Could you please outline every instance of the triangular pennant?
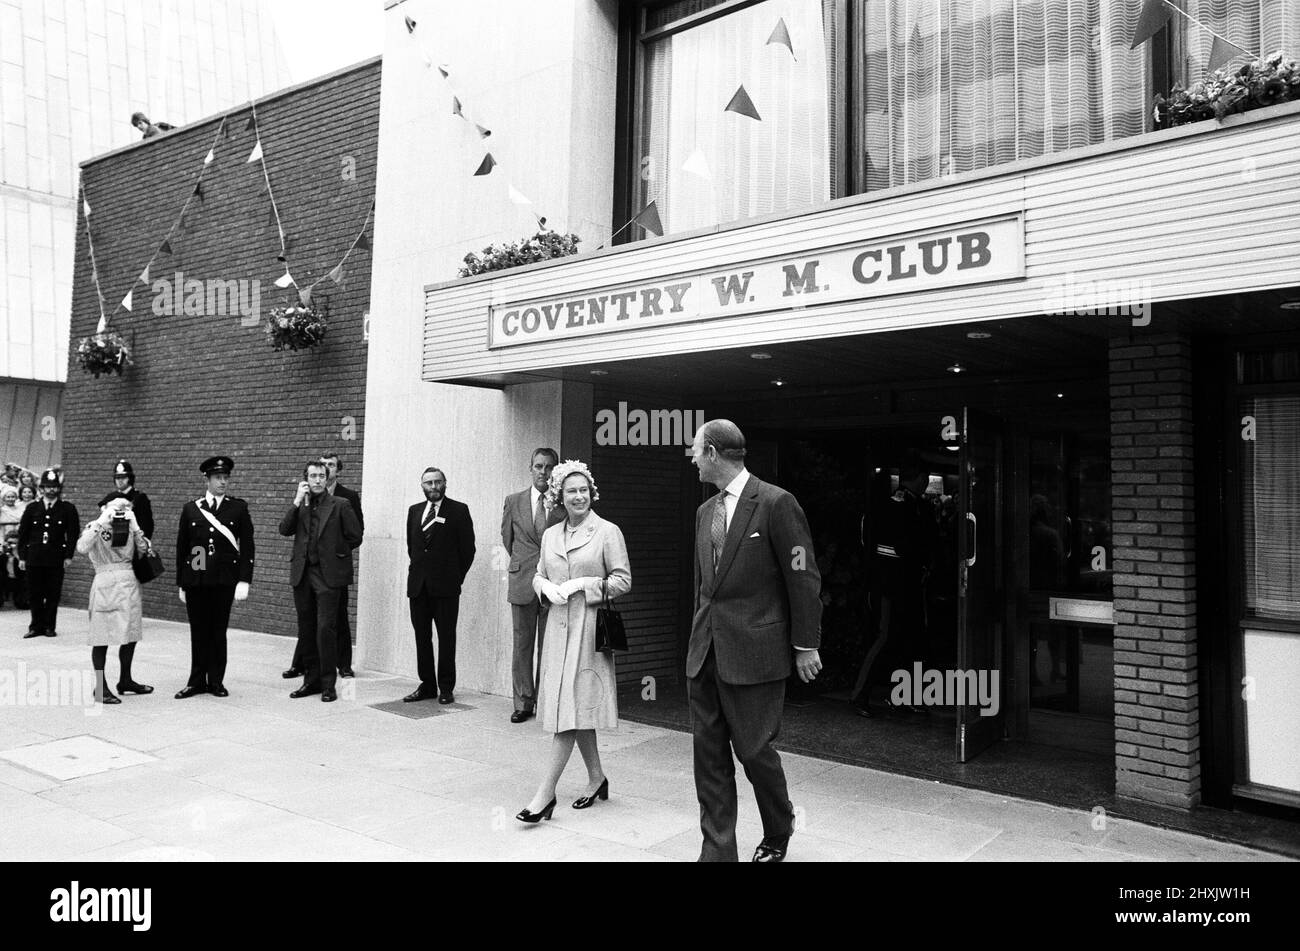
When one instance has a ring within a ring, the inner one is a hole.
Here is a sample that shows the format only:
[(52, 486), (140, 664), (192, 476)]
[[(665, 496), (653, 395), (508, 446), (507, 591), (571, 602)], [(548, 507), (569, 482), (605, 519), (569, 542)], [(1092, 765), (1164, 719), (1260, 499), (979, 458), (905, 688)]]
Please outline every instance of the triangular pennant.
[(222, 121), (221, 134), (224, 140), (228, 141), (230, 137), (230, 130), (229, 123), (225, 120)]
[(438, 69), (440, 73), (444, 79), (449, 79), (449, 71), (445, 65), (439, 63)]
[(256, 127), (256, 118), (255, 114), (252, 114), (247, 122), (245, 127), (245, 131), (253, 131)]
[(278, 230), (279, 226), (278, 216), (275, 208), (272, 206), (268, 208), (267, 214), (266, 227), (268, 229), (274, 228)]
[(138, 280), (146, 285), (150, 284), (150, 266), (146, 264), (146, 266), (139, 276)]
[(1174, 11), (1162, 0), (1144, 0), (1131, 44), (1131, 49), (1135, 49), (1156, 34), (1172, 17)]
[(510, 184), (508, 188), (509, 199), (515, 204), (520, 206), (531, 205), (532, 201)]
[(762, 121), (760, 116), (750, 97), (742, 84), (737, 90), (727, 105), (724, 111), (729, 111), (744, 115), (759, 121)]
[(120, 306), (128, 311), (133, 311), (133, 289), (127, 293)]
[(659, 236), (663, 235), (663, 228), (655, 200), (651, 202), (636, 215), (633, 221), (639, 224), (647, 231)]
[(488, 175), (497, 164), (495, 160), (490, 153), (487, 153), (477, 169), (474, 173), (474, 176), (483, 176)]
[(245, 164), (255, 162), (263, 159), (264, 154), (262, 145), (259, 138), (256, 143)]
[(369, 250), (372, 248), (370, 241), (364, 233), (362, 233), (356, 243), (356, 248), (364, 250)]
[(534, 212), (534, 216), (538, 223), (539, 229), (546, 229), (547, 218), (543, 216), (536, 215)]
[(204, 161), (204, 165), (210, 165), (214, 161), (215, 157), (215, 153), (213, 149), (210, 149), (205, 157)]
[(299, 297), (302, 304), (305, 307), (311, 304), (313, 286), (309, 286), (305, 288), (299, 288)]
[(767, 41), (766, 45), (776, 44), (783, 45), (788, 49), (793, 57), (794, 55), (792, 43), (788, 28), (783, 17), (778, 19), (776, 26)]
[(706, 158), (702, 150), (698, 149), (682, 164), (682, 170), (690, 173), (707, 180), (712, 180), (712, 173)]
[(83, 198), (83, 213), (85, 217), (89, 217), (91, 213), (91, 207), (86, 199)]
[(204, 197), (203, 191), (200, 183), (196, 183), (196, 185), (193, 194), (196, 197), (201, 201), (203, 201)]
[(453, 113), (454, 115), (463, 117), (462, 105), (458, 97), (453, 96)]
[(96, 333), (97, 335), (105, 333), (107, 326), (107, 320), (102, 315), (97, 325)]
[(169, 239), (167, 239), (159, 246), (159, 253), (162, 254), (172, 255), (174, 252)]
[(329, 272), (328, 277), (337, 285), (342, 285), (344, 280), (344, 268), (342, 262)]
[(287, 288), (295, 283), (289, 271), (286, 269), (285, 274), (275, 282), (275, 286), (282, 289)]
[(1250, 55), (1248, 51), (1216, 35), (1213, 40), (1206, 69), (1211, 72), (1224, 65), (1238, 55)]
[(487, 129), (481, 125), (476, 123), (476, 129), (481, 138), (486, 138), (491, 135), (491, 131)]
[(405, 18), (405, 24), (409, 34), (413, 34), (418, 23), (408, 15)]

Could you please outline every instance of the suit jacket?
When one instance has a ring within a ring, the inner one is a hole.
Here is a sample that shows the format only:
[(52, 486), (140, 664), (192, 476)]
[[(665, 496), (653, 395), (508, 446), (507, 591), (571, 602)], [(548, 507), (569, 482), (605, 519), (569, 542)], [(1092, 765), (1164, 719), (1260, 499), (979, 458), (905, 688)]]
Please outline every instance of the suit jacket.
[[(505, 497), (501, 529), (502, 543), (510, 558), (508, 581), (508, 604), (527, 604), (536, 599), (532, 583), (539, 559), (541, 538), (536, 531), (530, 487)], [(554, 505), (547, 517), (546, 528), (565, 520), (565, 511), (562, 505)]]
[(412, 505), (408, 511), (407, 528), (408, 556), (410, 560), (407, 588), (408, 597), (414, 597), (424, 590), (436, 597), (458, 596), (475, 554), (474, 528), (468, 507), (463, 503), (444, 497), (440, 505), (438, 520), (425, 531), (421, 531), (421, 518), (428, 500)]
[(814, 648), (820, 647), (820, 577), (815, 561), (810, 531), (802, 508), (791, 494), (750, 474), (736, 506), (716, 572), (713, 565), (711, 530), (716, 496), (700, 506), (696, 513), (695, 608), (687, 656), (686, 674), (697, 677), (712, 645), (720, 680), (734, 684), (753, 684), (785, 679), (791, 672), (793, 647)]
[(18, 559), (27, 563), (28, 567), (61, 567), (64, 561), (73, 557), (80, 532), (79, 517), (75, 506), (59, 498), (47, 512), (44, 498), (39, 498), (27, 504), (20, 520), (17, 539), (17, 551)]
[(185, 503), (181, 512), (176, 550), (177, 579), (180, 587), (234, 586), (239, 582), (251, 582), (254, 568), (254, 545), (253, 528), (247, 504), (244, 500), (226, 495), (216, 513), (217, 520), (226, 526), (239, 543), (238, 549), (209, 523), (196, 500)]
[(338, 498), (345, 499), (350, 502), (355, 512), (359, 525), (364, 533), (364, 519), (361, 502), (361, 497), (358, 492), (339, 483), (336, 483), (333, 494), (333, 498)]
[(326, 492), (319, 497), (315, 537), (311, 535), (309, 502), (302, 505), (292, 505), (282, 518), (278, 528), (280, 534), (294, 538), (290, 562), (290, 584), (296, 587), (303, 582), (309, 562), (310, 551), (314, 546), (325, 584), (334, 588), (344, 587), (352, 583), (353, 563), (352, 551), (362, 543), (363, 531), (353, 506), (344, 498), (335, 497)]

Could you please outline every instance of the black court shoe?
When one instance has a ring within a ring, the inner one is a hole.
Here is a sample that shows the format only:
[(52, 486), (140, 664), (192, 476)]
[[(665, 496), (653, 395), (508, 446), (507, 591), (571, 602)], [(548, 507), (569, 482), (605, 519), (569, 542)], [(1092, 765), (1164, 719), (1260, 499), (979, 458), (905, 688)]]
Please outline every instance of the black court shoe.
[(96, 702), (108, 705), (116, 705), (121, 703), (120, 698), (113, 694), (106, 686), (102, 691), (102, 695), (98, 690), (96, 693)]
[(531, 824), (537, 823), (543, 819), (551, 820), (557, 801), (554, 796), (549, 803), (539, 813), (532, 813), (526, 808), (522, 810), (516, 815), (516, 819), (522, 822)]
[(155, 689), (150, 685), (141, 684), (133, 681), (119, 681), (116, 688), (119, 694), (128, 694), (147, 695), (152, 693)]
[(609, 787), (608, 778), (605, 777), (595, 793), (589, 796), (583, 796), (574, 801), (572, 805), (572, 809), (586, 809), (593, 805), (596, 800), (608, 800), (609, 796)]

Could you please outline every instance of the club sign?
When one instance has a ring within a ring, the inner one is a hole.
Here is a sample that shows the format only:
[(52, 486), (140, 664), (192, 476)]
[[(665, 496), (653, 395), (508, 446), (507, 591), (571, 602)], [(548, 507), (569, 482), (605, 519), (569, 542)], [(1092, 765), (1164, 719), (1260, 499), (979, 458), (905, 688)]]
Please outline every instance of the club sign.
[(660, 279), (489, 307), (489, 347), (494, 349), (685, 322), (767, 312), (1024, 277), (1023, 218), (1018, 214), (947, 228), (834, 247), (794, 257), (761, 260), (726, 269), (686, 273)]

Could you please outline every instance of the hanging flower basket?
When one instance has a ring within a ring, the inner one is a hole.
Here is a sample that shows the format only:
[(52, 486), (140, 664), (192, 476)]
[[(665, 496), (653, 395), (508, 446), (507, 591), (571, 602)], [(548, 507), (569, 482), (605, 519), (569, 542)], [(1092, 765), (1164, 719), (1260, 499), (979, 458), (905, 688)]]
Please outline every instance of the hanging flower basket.
[(287, 305), (272, 309), (264, 329), (275, 351), (311, 349), (321, 343), (327, 332), (327, 314), (310, 305)]
[(122, 336), (115, 332), (107, 332), (82, 338), (77, 347), (77, 361), (80, 368), (98, 379), (101, 374), (113, 374), (122, 375), (126, 367), (131, 365), (130, 347)]
[(459, 277), (465, 277), (563, 257), (578, 253), (579, 237), (575, 234), (562, 235), (545, 227), (545, 218), (539, 220), (542, 227), (536, 234), (521, 241), (489, 246), (480, 253), (470, 253), (464, 257), (464, 265), (459, 272)]
[(1155, 127), (1161, 129), (1208, 119), (1221, 119), (1228, 115), (1293, 100), (1300, 100), (1300, 63), (1284, 60), (1282, 51), (1277, 51), (1262, 59), (1244, 65), (1229, 74), (1219, 69), (1187, 88), (1175, 84), (1168, 98), (1159, 95), (1155, 97), (1154, 111)]

